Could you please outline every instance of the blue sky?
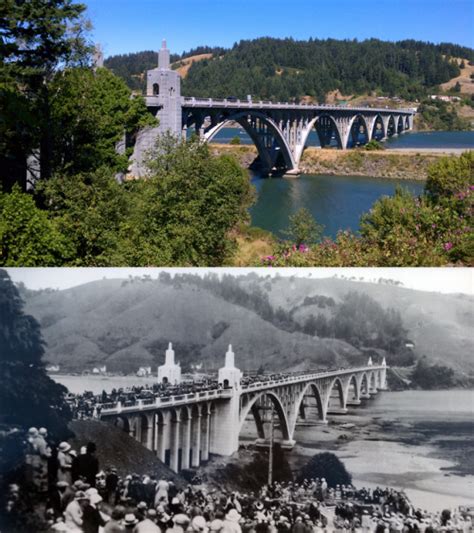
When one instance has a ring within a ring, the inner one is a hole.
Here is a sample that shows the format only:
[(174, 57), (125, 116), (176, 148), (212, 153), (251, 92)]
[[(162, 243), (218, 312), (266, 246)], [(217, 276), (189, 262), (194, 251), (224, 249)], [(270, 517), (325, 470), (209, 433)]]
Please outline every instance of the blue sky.
[(88, 7), (88, 16), (94, 26), (93, 39), (101, 44), (106, 56), (115, 54), (160, 48), (161, 38), (166, 38), (170, 49), (177, 54), (202, 44), (229, 47), (236, 41), (264, 36), (306, 39), (311, 36), (321, 38), (363, 38), (374, 37), (386, 40), (397, 40), (409, 38), (434, 42), (452, 42), (474, 47), (474, 0), (126, 0), (82, 0)]

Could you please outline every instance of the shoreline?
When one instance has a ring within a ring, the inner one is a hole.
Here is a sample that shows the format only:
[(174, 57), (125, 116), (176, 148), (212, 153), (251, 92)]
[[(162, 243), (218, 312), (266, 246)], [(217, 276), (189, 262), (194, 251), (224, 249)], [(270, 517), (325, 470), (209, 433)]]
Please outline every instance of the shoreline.
[[(314, 175), (349, 176), (382, 179), (392, 179), (422, 181), (427, 179), (429, 166), (441, 157), (452, 156), (459, 156), (471, 148), (389, 148), (371, 151), (360, 149), (340, 150), (309, 147), (304, 151), (300, 164), (301, 175)], [(242, 167), (247, 169), (257, 156), (257, 151), (254, 145), (237, 145), (210, 143), (211, 151), (216, 155), (230, 154), (234, 156)]]

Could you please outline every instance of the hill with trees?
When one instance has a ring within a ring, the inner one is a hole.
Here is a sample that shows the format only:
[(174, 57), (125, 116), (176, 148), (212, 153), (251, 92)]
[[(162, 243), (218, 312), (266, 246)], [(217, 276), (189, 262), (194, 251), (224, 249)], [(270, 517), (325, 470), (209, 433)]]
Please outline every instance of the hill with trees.
[[(203, 278), (189, 274), (171, 276), (163, 271), (157, 280), (149, 277), (98, 281), (61, 291), (27, 291), (21, 286), (21, 294), (27, 303), (26, 308), (40, 322), (47, 345), (46, 357), (49, 362), (59, 364), (62, 370), (82, 372), (100, 364), (115, 372), (135, 372), (141, 366), (156, 366), (162, 363), (168, 342), (173, 342), (178, 359), (186, 372), (197, 363), (209, 370), (221, 367), (228, 344), (233, 345), (239, 367), (245, 370), (298, 370), (364, 364), (371, 355), (377, 360), (384, 356), (390, 365), (411, 366), (424, 354), (428, 363), (452, 367), (457, 376), (473, 371), (471, 352), (472, 299), (459, 296), (421, 292), (386, 283), (366, 283), (332, 278), (319, 280), (251, 275), (234, 277), (209, 274)], [(414, 349), (405, 347), (408, 340), (415, 345)]]
[[(427, 94), (429, 89), (446, 82), (459, 75), (460, 71), (456, 58), (461, 57), (470, 61), (474, 60), (474, 50), (450, 43), (434, 44), (413, 40), (390, 42), (373, 39), (363, 40), (310, 39), (305, 41), (265, 37), (252, 40), (242, 40), (229, 49), (202, 47), (174, 58), (177, 69), (180, 60), (193, 54), (213, 53), (212, 58), (193, 63), (183, 82), (182, 91), (184, 95), (212, 97), (226, 97), (231, 95), (243, 98), (250, 93), (256, 98), (280, 100), (299, 99), (305, 95), (322, 102), (328, 92), (338, 90), (343, 94), (364, 94), (374, 92), (385, 95), (396, 95), (409, 100), (419, 99)], [(147, 51), (123, 56), (112, 56), (106, 60), (105, 65), (124, 79), (131, 88), (143, 90), (145, 81), (142, 76), (146, 69), (156, 66), (156, 55)]]

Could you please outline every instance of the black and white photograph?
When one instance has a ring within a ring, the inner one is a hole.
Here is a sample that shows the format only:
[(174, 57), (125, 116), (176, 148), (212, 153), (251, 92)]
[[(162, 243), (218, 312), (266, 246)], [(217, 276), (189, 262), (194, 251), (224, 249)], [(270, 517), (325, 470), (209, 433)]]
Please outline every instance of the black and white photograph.
[(473, 278), (470, 269), (44, 269), (2, 269), (0, 295), (2, 365), (0, 399), (2, 414), (2, 515), (7, 531), (88, 531), (104, 526), (103, 531), (218, 531), (227, 532), (432, 531), (470, 531), (474, 506), (473, 435)]

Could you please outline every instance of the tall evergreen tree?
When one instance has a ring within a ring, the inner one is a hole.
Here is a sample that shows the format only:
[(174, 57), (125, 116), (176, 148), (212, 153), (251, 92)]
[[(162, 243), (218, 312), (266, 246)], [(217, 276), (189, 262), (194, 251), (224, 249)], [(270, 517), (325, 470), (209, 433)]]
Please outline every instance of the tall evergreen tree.
[(65, 387), (55, 382), (47, 375), (43, 361), (44, 345), (39, 324), (34, 317), (25, 314), (23, 308), (24, 304), (17, 289), (6, 271), (1, 268), (0, 273), (0, 422), (3, 426), (23, 428), (30, 426), (46, 426), (51, 434), (60, 437), (67, 432), (66, 425), (70, 417), (70, 411), (64, 398), (67, 391)]

